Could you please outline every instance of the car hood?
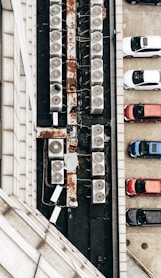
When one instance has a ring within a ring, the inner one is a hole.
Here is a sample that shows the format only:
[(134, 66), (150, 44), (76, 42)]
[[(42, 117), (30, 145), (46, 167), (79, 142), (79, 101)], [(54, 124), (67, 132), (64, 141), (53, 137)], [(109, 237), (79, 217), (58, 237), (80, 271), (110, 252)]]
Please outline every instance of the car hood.
[(132, 79), (132, 77), (134, 70), (128, 70), (130, 71), (126, 71), (123, 76), (124, 84), (129, 87), (133, 87), (134, 85)]
[(130, 105), (125, 106), (124, 110), (124, 114), (125, 120), (135, 120), (134, 116), (133, 115), (133, 109), (134, 105), (132, 104), (128, 104)]
[(131, 43), (131, 37), (127, 37), (123, 39), (123, 56), (131, 55), (132, 54)]
[(136, 217), (137, 209), (128, 209), (126, 212), (126, 222), (130, 225), (137, 225)]
[(141, 141), (132, 141), (130, 144), (130, 148), (131, 154), (133, 154), (135, 156), (140, 156), (139, 148), (140, 142)]
[(128, 179), (126, 182), (126, 188), (127, 194), (132, 194), (136, 195), (135, 186), (136, 179)]

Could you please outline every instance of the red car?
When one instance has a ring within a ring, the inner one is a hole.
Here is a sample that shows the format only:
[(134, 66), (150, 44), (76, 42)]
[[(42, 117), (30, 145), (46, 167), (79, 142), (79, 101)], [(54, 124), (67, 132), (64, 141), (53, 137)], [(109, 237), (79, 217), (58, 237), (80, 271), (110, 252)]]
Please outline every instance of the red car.
[(126, 193), (127, 195), (132, 196), (161, 196), (161, 179), (146, 179), (140, 178), (138, 179), (134, 178), (130, 178), (132, 179), (128, 179), (125, 181)]
[(152, 122), (161, 121), (161, 104), (143, 104), (139, 103), (141, 104), (130, 104), (125, 106), (124, 109), (124, 117), (125, 121), (130, 122), (130, 121), (137, 122)]

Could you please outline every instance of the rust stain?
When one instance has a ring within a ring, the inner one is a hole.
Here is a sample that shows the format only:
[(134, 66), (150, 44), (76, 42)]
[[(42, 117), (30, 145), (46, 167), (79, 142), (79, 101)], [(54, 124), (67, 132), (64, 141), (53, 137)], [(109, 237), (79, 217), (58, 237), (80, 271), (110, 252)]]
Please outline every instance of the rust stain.
[(55, 138), (67, 138), (67, 134), (66, 129), (62, 128), (55, 128), (51, 129), (53, 128), (49, 129), (42, 128), (39, 130), (37, 130), (37, 138), (45, 138), (49, 139), (52, 138), (50, 139)]
[(67, 173), (67, 187), (69, 187), (74, 193), (75, 191), (76, 188), (75, 187), (76, 184), (73, 180), (73, 173)]
[(76, 92), (76, 84), (77, 72), (76, 61), (71, 60), (67, 60), (66, 65), (66, 71), (67, 69), (66, 78), (67, 76), (66, 80), (67, 90), (69, 92)]
[(76, 11), (76, 0), (67, 0), (67, 6), (66, 13), (69, 14), (74, 13), (75, 15)]
[(102, 10), (103, 20), (107, 17), (107, 10), (105, 6), (102, 6)]

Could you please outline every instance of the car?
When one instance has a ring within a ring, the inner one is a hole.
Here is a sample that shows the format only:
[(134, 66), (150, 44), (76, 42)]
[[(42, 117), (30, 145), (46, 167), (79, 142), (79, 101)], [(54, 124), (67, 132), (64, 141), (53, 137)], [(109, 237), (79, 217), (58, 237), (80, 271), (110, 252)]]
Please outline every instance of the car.
[(155, 179), (137, 178), (130, 178), (125, 180), (125, 190), (127, 195), (130, 196), (161, 196), (161, 179)]
[(124, 120), (127, 122), (152, 122), (161, 121), (161, 104), (144, 104), (138, 103), (140, 104), (129, 104), (124, 106)]
[(127, 0), (127, 2), (134, 5), (135, 4), (147, 4), (160, 6), (161, 5), (161, 1), (159, 0)]
[(157, 57), (161, 56), (161, 37), (159, 36), (135, 36), (131, 37), (127, 37), (123, 38), (123, 56), (124, 58), (139, 57)]
[(159, 208), (150, 209), (146, 208), (130, 208), (126, 210), (126, 221), (127, 225), (132, 226), (161, 226), (161, 209)]
[(135, 158), (161, 158), (161, 142), (159, 141), (148, 141), (144, 140), (142, 141), (137, 140), (130, 142), (130, 143), (128, 147), (128, 152), (130, 156), (130, 157)]
[(123, 77), (124, 83), (124, 88), (128, 90), (161, 90), (161, 71), (159, 70), (129, 70), (125, 72)]

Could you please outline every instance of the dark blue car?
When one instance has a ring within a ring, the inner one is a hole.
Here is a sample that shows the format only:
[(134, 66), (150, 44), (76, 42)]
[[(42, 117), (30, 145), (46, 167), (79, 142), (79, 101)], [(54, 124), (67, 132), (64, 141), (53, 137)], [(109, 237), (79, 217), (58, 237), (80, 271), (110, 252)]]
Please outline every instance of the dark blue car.
[(145, 141), (136, 140), (131, 142), (128, 147), (128, 152), (131, 157), (136, 158), (138, 157), (143, 158), (161, 158), (161, 142), (157, 141)]

